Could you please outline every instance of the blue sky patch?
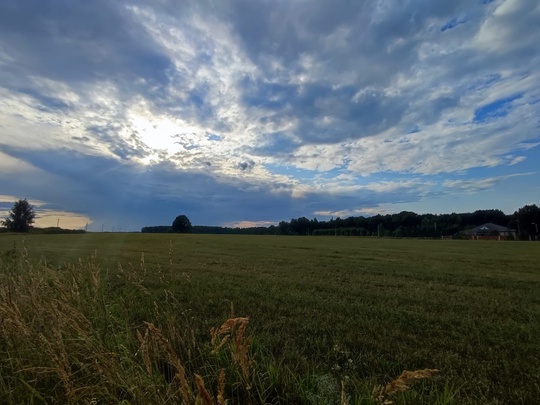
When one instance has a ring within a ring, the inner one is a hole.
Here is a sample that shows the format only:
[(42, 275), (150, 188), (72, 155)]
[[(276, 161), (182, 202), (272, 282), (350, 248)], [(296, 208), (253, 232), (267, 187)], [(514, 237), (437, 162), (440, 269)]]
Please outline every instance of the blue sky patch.
[(305, 179), (310, 178), (314, 178), (317, 172), (315, 171), (302, 169), (297, 167), (277, 164), (264, 164), (265, 168), (273, 173), (289, 176), (299, 177)]
[(463, 19), (459, 19), (455, 17), (454, 17), (443, 25), (440, 30), (442, 32), (446, 32), (444, 31), (450, 30), (461, 24), (463, 24), (467, 21)]
[(473, 121), (475, 123), (480, 123), (492, 118), (499, 117), (504, 117), (508, 115), (511, 109), (511, 103), (516, 100), (521, 98), (523, 94), (518, 94), (505, 98), (500, 99), (479, 108), (475, 110), (475, 115)]
[(411, 134), (420, 132), (421, 130), (421, 128), (417, 125), (415, 126), (407, 132), (407, 134)]
[(208, 134), (207, 139), (211, 141), (221, 141), (223, 138), (224, 137), (214, 134)]

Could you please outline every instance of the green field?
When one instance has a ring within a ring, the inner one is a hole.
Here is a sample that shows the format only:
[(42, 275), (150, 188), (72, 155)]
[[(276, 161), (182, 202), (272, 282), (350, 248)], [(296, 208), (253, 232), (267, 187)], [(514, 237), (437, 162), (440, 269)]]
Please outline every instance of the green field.
[[(439, 374), (394, 397), (395, 403), (464, 403), (533, 404), (540, 398), (540, 244), (521, 242), (419, 240), (364, 238), (146, 234), (19, 235), (2, 234), (0, 244), (3, 317), (21, 318), (2, 323), (3, 332), (0, 336), (0, 372), (2, 380), (0, 398), (8, 398), (7, 403), (87, 402), (104, 397), (103, 402), (145, 403), (147, 399), (182, 398), (162, 365), (165, 355), (155, 348), (155, 368), (147, 367), (135, 334), (144, 330), (145, 321), (153, 323), (168, 340), (183, 363), (195, 397), (194, 373), (201, 375), (212, 393), (217, 391), (215, 380), (221, 368), (227, 369), (225, 396), (232, 403), (344, 403), (340, 396), (345, 392), (348, 403), (370, 403), (371, 388), (396, 378), (403, 370), (440, 369)], [(230, 315), (231, 302), (237, 317), (249, 317), (251, 375), (242, 375), (230, 353), (211, 354), (209, 328), (220, 326)], [(140, 382), (161, 387), (147, 393), (126, 377), (90, 377), (101, 357), (87, 365), (84, 361), (91, 351), (75, 332), (79, 319), (54, 334), (38, 320), (68, 315), (77, 309), (92, 331), (86, 339), (96, 351), (111, 352), (120, 359), (108, 368), (136, 375)], [(62, 362), (33, 351), (32, 340), (24, 334), (63, 346), (68, 360)], [(21, 322), (19, 335), (8, 330)], [(95, 283), (94, 290), (85, 287), (84, 282)], [(59, 364), (72, 364), (63, 373)], [(68, 302), (62, 311), (58, 305)], [(15, 302), (20, 314), (12, 308)]]

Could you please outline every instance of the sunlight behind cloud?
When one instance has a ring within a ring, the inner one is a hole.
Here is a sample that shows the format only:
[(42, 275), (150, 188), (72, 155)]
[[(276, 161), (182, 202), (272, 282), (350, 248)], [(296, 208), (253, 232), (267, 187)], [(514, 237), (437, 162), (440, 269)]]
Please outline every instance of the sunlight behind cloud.
[(181, 145), (176, 138), (184, 134), (195, 134), (201, 130), (193, 126), (183, 125), (176, 122), (171, 119), (151, 117), (147, 115), (138, 114), (137, 112), (131, 112), (127, 115), (130, 122), (130, 130), (133, 131), (131, 135), (135, 135), (150, 148), (154, 149), (165, 150), (172, 153), (182, 149), (182, 147), (198, 147), (194, 141), (191, 145)]

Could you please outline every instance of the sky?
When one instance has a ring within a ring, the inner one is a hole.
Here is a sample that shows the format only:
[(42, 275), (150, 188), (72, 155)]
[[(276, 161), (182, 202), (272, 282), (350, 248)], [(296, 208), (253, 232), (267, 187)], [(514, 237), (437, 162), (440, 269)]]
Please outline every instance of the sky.
[(214, 0), (156, 0), (1, 0), (0, 5), (0, 217), (5, 218), (14, 201), (25, 198), (34, 205), (38, 217), (35, 225), (137, 232), (142, 226), (169, 225), (177, 215), (187, 215), (194, 225), (264, 226), (303, 216), (321, 219), (394, 213), (406, 210), (421, 213), (471, 212), (480, 209), (500, 209), (509, 214), (527, 204), (540, 204), (540, 4), (537, 0), (355, 0)]

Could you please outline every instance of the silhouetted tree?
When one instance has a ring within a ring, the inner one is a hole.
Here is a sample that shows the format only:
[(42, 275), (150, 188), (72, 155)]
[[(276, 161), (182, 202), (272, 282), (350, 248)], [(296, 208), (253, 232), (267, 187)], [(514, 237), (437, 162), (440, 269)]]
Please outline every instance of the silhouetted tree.
[(193, 229), (192, 225), (190, 221), (187, 216), (183, 215), (181, 215), (176, 217), (172, 224), (172, 231), (178, 233), (191, 233)]
[(144, 227), (141, 229), (141, 233), (168, 233), (172, 232), (172, 227), (170, 226), (146, 226), (148, 227)]
[(26, 199), (15, 202), (9, 214), (9, 216), (6, 220), (2, 222), (7, 229), (12, 232), (26, 232), (30, 229), (30, 225), (34, 222), (35, 214), (33, 206), (29, 204), (27, 200)]
[(278, 225), (279, 231), (281, 235), (286, 235), (290, 234), (290, 228), (289, 223), (285, 221), (281, 221)]
[(540, 208), (534, 204), (526, 205), (514, 213), (513, 218), (512, 225), (515, 224), (520, 232), (520, 238), (527, 238), (530, 236), (538, 236), (537, 228), (540, 228)]

